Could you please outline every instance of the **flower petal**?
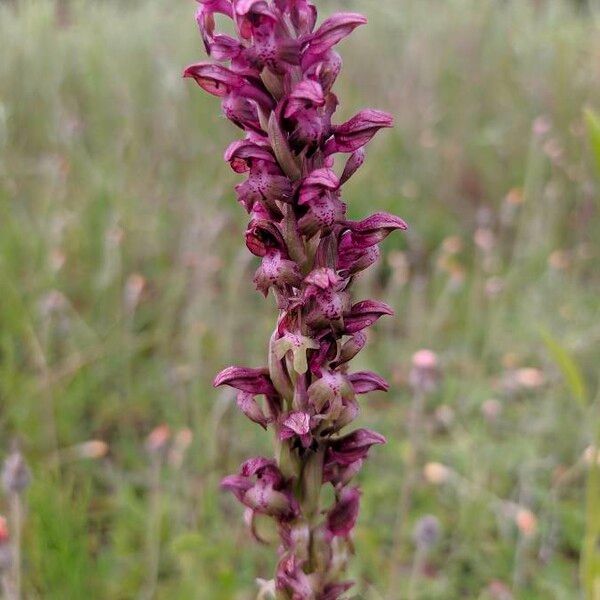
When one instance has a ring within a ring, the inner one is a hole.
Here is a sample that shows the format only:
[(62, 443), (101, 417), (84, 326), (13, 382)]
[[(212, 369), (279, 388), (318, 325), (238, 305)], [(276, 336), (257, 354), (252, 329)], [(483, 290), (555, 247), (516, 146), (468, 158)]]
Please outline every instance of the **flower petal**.
[(344, 38), (348, 36), (357, 27), (367, 23), (367, 18), (358, 13), (336, 13), (324, 21), (321, 25), (309, 39), (309, 48), (308, 52), (315, 55), (321, 55)]
[(326, 526), (329, 533), (334, 536), (347, 537), (353, 529), (356, 523), (358, 516), (360, 504), (360, 492), (358, 488), (344, 488), (341, 493), (339, 499), (335, 505), (327, 515)]
[(380, 129), (385, 128), (393, 127), (393, 117), (389, 114), (385, 112), (373, 109), (365, 109), (343, 124), (334, 129), (334, 137), (328, 143), (324, 153), (340, 152), (345, 153), (354, 152), (368, 143)]
[(350, 374), (348, 378), (351, 383), (356, 394), (363, 394), (378, 390), (381, 391), (388, 391), (389, 385), (386, 380), (374, 372), (368, 371), (361, 371)]
[(351, 309), (350, 314), (346, 316), (344, 320), (345, 328), (345, 333), (350, 334), (355, 333), (373, 325), (378, 319), (384, 315), (393, 315), (393, 310), (386, 303), (373, 300), (366, 300), (354, 304)]
[(227, 385), (241, 391), (248, 392), (256, 395), (261, 394), (276, 395), (275, 389), (271, 381), (268, 373), (268, 369), (248, 368), (244, 367), (230, 366), (219, 373), (214, 380), (213, 384), (214, 388), (223, 385)]

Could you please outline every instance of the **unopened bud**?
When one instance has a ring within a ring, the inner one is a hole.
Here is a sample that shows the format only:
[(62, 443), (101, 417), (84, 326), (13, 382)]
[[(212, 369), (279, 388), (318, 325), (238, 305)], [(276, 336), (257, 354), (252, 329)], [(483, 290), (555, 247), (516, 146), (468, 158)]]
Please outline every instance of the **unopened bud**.
[(490, 598), (490, 600), (513, 600), (514, 596), (510, 590), (509, 586), (502, 582), (497, 580), (493, 580), (487, 587), (486, 591)]
[(0, 515), (0, 545), (7, 543), (10, 539), (8, 524), (6, 518)]
[(78, 456), (81, 458), (96, 459), (103, 458), (109, 452), (109, 447), (107, 443), (101, 440), (90, 440), (80, 444), (76, 447)]
[(11, 494), (15, 493), (20, 494), (28, 487), (31, 481), (31, 473), (21, 453), (17, 450), (11, 453), (5, 460), (2, 475), (2, 482), (6, 493)]
[(492, 423), (496, 421), (499, 417), (503, 409), (502, 405), (500, 401), (492, 398), (487, 400), (482, 404), (481, 409), (483, 416), (488, 422)]
[(424, 476), (427, 481), (432, 484), (436, 485), (440, 485), (446, 483), (450, 479), (451, 473), (450, 469), (446, 466), (440, 463), (436, 462), (430, 462), (425, 465), (424, 470)]
[(124, 292), (124, 304), (128, 313), (133, 313), (137, 307), (139, 303), (146, 285), (146, 281), (144, 277), (137, 273), (132, 273), (127, 279)]
[(169, 453), (169, 464), (175, 468), (180, 468), (182, 464), (186, 453), (193, 440), (193, 432), (188, 428), (183, 428), (175, 434), (173, 445)]
[(582, 459), (586, 465), (591, 466), (595, 463), (600, 467), (600, 453), (597, 447), (590, 445), (584, 451), (582, 455)]
[(153, 429), (147, 437), (145, 445), (148, 452), (152, 454), (157, 454), (165, 451), (171, 435), (170, 429), (167, 424), (162, 424)]
[(8, 526), (7, 521), (3, 516), (0, 516), (0, 574), (11, 569), (13, 559)]
[(520, 387), (527, 389), (535, 389), (544, 385), (545, 381), (544, 373), (540, 369), (534, 368), (521, 368), (516, 371), (515, 376), (515, 380)]
[(537, 525), (537, 519), (535, 515), (528, 509), (524, 508), (520, 508), (516, 511), (515, 518), (515, 522), (519, 530), (523, 535), (527, 537), (531, 536), (536, 533)]
[(412, 360), (412, 366), (409, 377), (411, 385), (415, 391), (426, 393), (434, 392), (438, 387), (441, 377), (441, 372), (437, 355), (433, 352), (423, 348), (414, 354)]

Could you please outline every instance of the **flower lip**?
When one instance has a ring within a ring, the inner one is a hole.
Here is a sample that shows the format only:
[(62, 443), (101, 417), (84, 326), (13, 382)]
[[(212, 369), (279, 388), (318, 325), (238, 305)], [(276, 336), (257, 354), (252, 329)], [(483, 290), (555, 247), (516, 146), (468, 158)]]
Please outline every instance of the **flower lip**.
[(240, 173), (248, 171), (253, 160), (262, 160), (268, 162), (275, 163), (275, 157), (267, 146), (262, 146), (252, 140), (247, 139), (243, 140), (237, 140), (231, 143), (226, 150), (224, 156), (224, 160), (230, 163), (235, 172)]
[(255, 475), (259, 475), (266, 469), (277, 469), (275, 461), (264, 457), (258, 456), (246, 460), (240, 467), (240, 475), (247, 477), (251, 477)]

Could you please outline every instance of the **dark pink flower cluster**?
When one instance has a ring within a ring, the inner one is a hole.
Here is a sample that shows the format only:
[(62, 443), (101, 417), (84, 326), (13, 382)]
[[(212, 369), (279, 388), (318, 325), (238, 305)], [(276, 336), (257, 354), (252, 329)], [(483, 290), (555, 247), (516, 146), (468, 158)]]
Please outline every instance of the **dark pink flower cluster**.
[[(187, 67), (184, 73), (206, 91), (221, 99), (223, 114), (246, 133), (244, 138), (231, 143), (224, 156), (234, 171), (246, 177), (236, 188), (237, 198), (250, 216), (245, 245), (262, 261), (253, 279), (258, 290), (266, 296), (273, 290), (280, 316), (269, 346), (268, 366), (263, 369), (229, 367), (216, 376), (215, 385), (228, 385), (238, 390), (238, 407), (252, 422), (275, 431), (278, 452), (275, 460), (259, 457), (244, 462), (238, 474), (227, 477), (222, 484), (245, 506), (253, 533), (257, 514), (276, 518), (281, 536), (280, 558), (275, 580), (278, 598), (294, 600), (337, 600), (351, 585), (342, 580), (350, 535), (358, 515), (360, 492), (349, 484), (362, 465), (372, 445), (385, 443), (383, 436), (362, 428), (341, 436), (340, 432), (359, 414), (357, 395), (389, 388), (384, 379), (370, 371), (350, 373), (348, 363), (366, 344), (365, 330), (384, 315), (393, 314), (389, 305), (373, 300), (354, 302), (349, 289), (355, 275), (373, 264), (379, 256), (379, 243), (395, 230), (407, 228), (403, 220), (387, 213), (377, 213), (359, 222), (348, 220), (340, 189), (364, 163), (364, 147), (380, 129), (393, 126), (390, 114), (366, 108), (341, 125), (331, 122), (339, 101), (331, 89), (341, 69), (341, 59), (333, 47), (367, 19), (357, 13), (338, 13), (316, 26), (317, 10), (309, 0), (200, 0), (196, 18), (208, 54), (221, 64), (199, 63)], [(328, 509), (321, 509), (321, 487), (332, 484), (336, 500)], [(216, 31), (216, 14), (230, 18), (235, 36)], [(339, 175), (334, 168), (336, 154), (349, 154)]]

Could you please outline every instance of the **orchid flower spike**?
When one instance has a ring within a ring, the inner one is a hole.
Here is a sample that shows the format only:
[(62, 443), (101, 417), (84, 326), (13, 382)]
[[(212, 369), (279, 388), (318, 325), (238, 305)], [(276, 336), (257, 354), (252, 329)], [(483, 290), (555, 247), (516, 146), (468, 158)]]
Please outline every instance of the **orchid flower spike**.
[[(340, 557), (351, 553), (351, 537), (359, 516), (361, 492), (352, 481), (364, 465), (372, 447), (386, 442), (383, 436), (368, 429), (345, 430), (359, 414), (358, 396), (388, 391), (388, 382), (372, 371), (350, 371), (349, 363), (367, 344), (366, 330), (393, 310), (378, 300), (355, 300), (351, 292), (354, 276), (377, 262), (380, 243), (393, 232), (407, 229), (405, 221), (382, 211), (357, 221), (348, 220), (342, 188), (365, 162), (365, 145), (382, 129), (393, 126), (393, 116), (379, 110), (364, 109), (344, 123), (336, 122), (335, 115), (339, 102), (332, 90), (343, 64), (335, 46), (368, 20), (354, 11), (335, 14), (318, 23), (316, 6), (309, 0), (198, 0), (196, 19), (204, 47), (214, 62), (199, 62), (186, 67), (184, 75), (221, 102), (222, 113), (245, 135), (231, 143), (223, 157), (243, 179), (235, 188), (237, 200), (250, 217), (244, 240), (248, 249), (259, 260), (253, 283), (265, 297), (273, 292), (279, 312), (265, 367), (227, 367), (214, 379), (214, 385), (235, 389), (237, 406), (250, 422), (272, 432), (276, 446), (276, 458), (257, 457), (247, 460), (235, 474), (225, 477), (221, 485), (245, 507), (246, 520), (252, 534), (258, 539), (254, 524), (258, 515), (275, 520), (280, 536), (279, 560), (274, 579), (263, 580), (261, 595), (275, 594), (278, 600), (337, 600), (353, 585), (344, 578)], [(321, 487), (332, 485), (334, 500), (330, 506), (321, 506)], [(231, 22), (227, 33), (218, 31), (216, 15)], [(336, 172), (334, 154), (346, 154), (343, 168)]]

